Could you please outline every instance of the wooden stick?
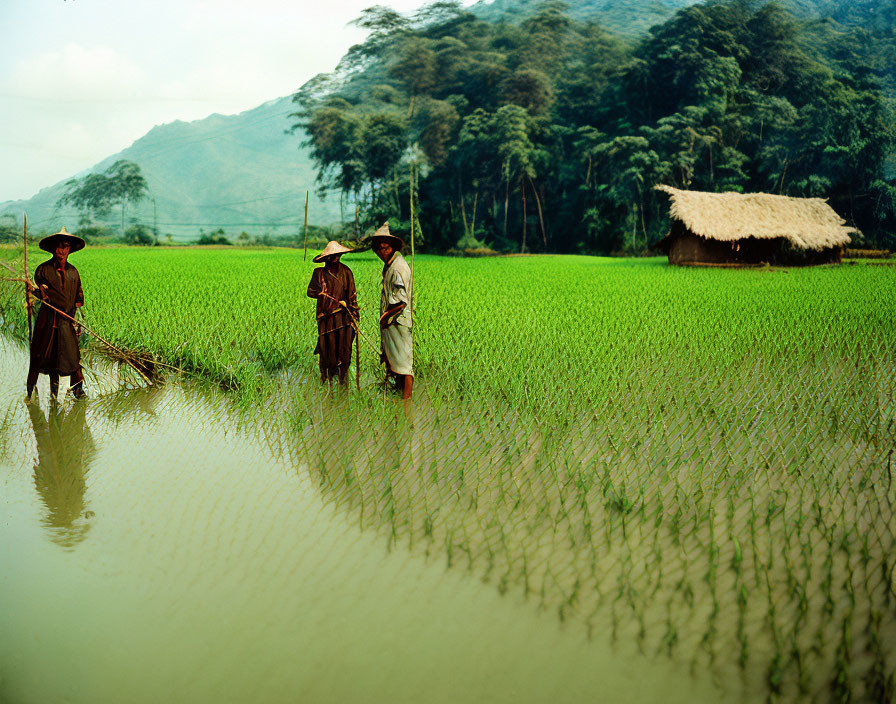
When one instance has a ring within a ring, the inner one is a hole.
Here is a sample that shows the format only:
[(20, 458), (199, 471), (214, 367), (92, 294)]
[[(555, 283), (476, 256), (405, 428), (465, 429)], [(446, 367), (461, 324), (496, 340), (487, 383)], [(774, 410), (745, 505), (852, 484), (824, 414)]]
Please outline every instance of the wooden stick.
[(148, 384), (152, 384), (152, 381), (132, 362), (128, 358), (130, 355), (121, 350), (86, 326), (83, 322), (79, 322), (61, 310), (55, 307), (45, 300), (41, 300), (41, 304), (48, 307), (70, 321), (80, 326), (94, 337), (120, 355), (122, 359), (135, 369)]
[[(130, 355), (121, 350), (82, 323), (76, 320), (63, 311), (57, 308), (45, 300), (41, 299), (41, 303), (73, 323), (80, 326), (98, 340), (112, 350), (120, 355), (122, 359), (135, 369), (148, 384), (153, 383), (128, 357), (136, 357), (136, 355)], [(29, 286), (34, 289), (40, 291), (40, 288), (26, 275), (23, 280), (27, 291)], [(8, 264), (4, 262), (0, 262), (0, 264), (14, 274), (14, 269)], [(28, 299), (34, 295), (29, 292), (25, 294)], [(21, 280), (17, 278), (10, 280)]]
[[(350, 322), (352, 327), (353, 327), (360, 337), (362, 337), (375, 353), (378, 353), (376, 348), (363, 333), (361, 333), (360, 329), (357, 323), (350, 313), (349, 314)], [(335, 301), (335, 299), (327, 294), (321, 294)]]
[[(356, 334), (356, 386), (360, 392), (360, 346), (359, 341), (362, 337), (367, 345), (368, 344), (375, 355), (379, 355), (380, 353), (369, 339), (361, 332), (359, 323), (360, 321), (355, 319), (348, 310), (343, 304), (343, 307), (349, 315), (349, 321)], [(342, 302), (338, 301), (333, 297), (323, 291), (321, 295), (325, 296), (330, 299), (338, 303), (342, 304)], [(385, 385), (384, 392), (385, 394)]]
[(306, 197), (304, 213), (304, 246), (303, 261), (307, 260), (306, 259), (307, 253), (307, 229), (308, 213), (309, 195), (309, 191), (306, 190)]
[[(360, 331), (359, 322), (354, 319), (347, 307), (343, 306), (349, 315), (349, 322), (355, 333), (356, 361), (356, 386), (360, 392), (360, 341), (362, 334)], [(364, 337), (365, 341), (375, 352), (376, 350), (366, 337)], [(322, 294), (332, 300), (337, 300), (322, 291)], [(319, 333), (319, 337), (324, 334), (329, 334), (327, 333)]]
[[(414, 272), (414, 239), (415, 223), (414, 200), (414, 167), (412, 163), (410, 173), (410, 207), (411, 229), (411, 296), (409, 303), (410, 305), (410, 314), (411, 322), (413, 325), (413, 294)], [(412, 342), (412, 351), (413, 349), (413, 340)]]
[(32, 342), (33, 332), (33, 310), (32, 303), (29, 296), (27, 279), (30, 277), (27, 261), (27, 213), (24, 213), (23, 253), (24, 261), (24, 273), (26, 281), (25, 285), (25, 296), (28, 321), (29, 348)]
[(360, 340), (358, 335), (356, 335), (355, 343), (356, 363), (356, 386), (358, 391), (362, 390), (361, 389), (360, 378)]
[(379, 354), (379, 351), (367, 337), (360, 332), (360, 328), (354, 320), (351, 321), (353, 325), (360, 338), (364, 339), (368, 345), (375, 354)]
[[(415, 240), (414, 235), (415, 231), (414, 204), (415, 187), (414, 183), (415, 177), (413, 164), (411, 170), (411, 267), (411, 293), (409, 301), (411, 325), (413, 326), (414, 314), (414, 296), (415, 282), (414, 270), (415, 248)], [(414, 346), (413, 341), (413, 335), (411, 335), (411, 354), (412, 358)]]

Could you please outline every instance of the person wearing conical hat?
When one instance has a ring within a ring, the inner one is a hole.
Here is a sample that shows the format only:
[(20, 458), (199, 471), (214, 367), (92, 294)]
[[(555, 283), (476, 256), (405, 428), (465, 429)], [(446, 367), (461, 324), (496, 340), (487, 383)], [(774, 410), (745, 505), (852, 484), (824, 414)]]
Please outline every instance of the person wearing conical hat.
[(412, 314), (411, 308), (413, 285), (411, 269), (400, 252), (405, 242), (391, 233), (387, 222), (370, 237), (372, 249), (384, 263), (380, 307), (381, 355), (387, 366), (387, 374), (393, 377), (405, 400), (412, 397), (413, 377)]
[[(26, 382), (26, 396), (30, 399), (40, 373), (49, 374), (51, 395), (56, 398), (60, 376), (70, 376), (70, 387), (75, 398), (85, 398), (78, 340), (80, 330), (76, 331), (74, 323), (48, 306), (41, 305), (35, 322), (30, 351), (30, 364)], [(40, 248), (52, 254), (51, 258), (37, 266), (33, 279), (37, 287), (31, 289), (31, 294), (74, 319), (76, 310), (84, 305), (84, 295), (78, 270), (68, 262), (69, 255), (85, 247), (84, 239), (68, 233), (64, 226), (60, 231), (42, 239), (39, 244)]]
[(322, 252), (313, 258), (313, 262), (323, 262), (325, 266), (314, 269), (307, 291), (307, 296), (316, 299), (316, 315), (318, 327), (318, 338), (314, 353), (319, 355), (319, 366), (322, 382), (328, 382), (337, 377), (339, 384), (345, 385), (350, 364), (355, 331), (354, 326), (360, 317), (353, 274), (349, 268), (340, 262), (341, 255), (351, 250), (331, 240)]

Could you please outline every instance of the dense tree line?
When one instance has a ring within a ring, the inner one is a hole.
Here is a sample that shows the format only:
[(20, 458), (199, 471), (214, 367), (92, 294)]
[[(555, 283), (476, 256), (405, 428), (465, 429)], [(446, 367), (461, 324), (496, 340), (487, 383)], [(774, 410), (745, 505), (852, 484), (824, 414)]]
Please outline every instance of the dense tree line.
[(66, 184), (66, 190), (56, 203), (57, 207), (69, 204), (75, 207), (80, 213), (80, 225), (84, 227), (109, 214), (114, 205), (121, 205), (121, 236), (127, 237), (125, 226), (125, 208), (128, 203), (135, 204), (147, 196), (148, 188), (140, 168), (136, 163), (125, 160), (118, 160), (102, 173), (91, 173), (81, 178), (70, 179)]
[(829, 198), (836, 211), (864, 232), (869, 244), (892, 247), (896, 223), (896, 181), (885, 173), (896, 144), (892, 107), (886, 89), (894, 67), (885, 61), (869, 40), (869, 29), (847, 29), (833, 22), (800, 23), (779, 4), (747, 0), (712, 1), (684, 9), (636, 43), (608, 32), (595, 23), (572, 20), (561, 2), (550, 0), (523, 21), (484, 22), (452, 2), (438, 2), (408, 17), (382, 7), (369, 8), (357, 22), (370, 36), (346, 55), (337, 73), (314, 80), (296, 95), (298, 124), (306, 130), (322, 187), (336, 187), (362, 228), (389, 218), (408, 224), (412, 189), (423, 239), (432, 251), (486, 244), (505, 251), (641, 252), (660, 238), (667, 228), (667, 200), (652, 188), (658, 183), (709, 191), (757, 191)]

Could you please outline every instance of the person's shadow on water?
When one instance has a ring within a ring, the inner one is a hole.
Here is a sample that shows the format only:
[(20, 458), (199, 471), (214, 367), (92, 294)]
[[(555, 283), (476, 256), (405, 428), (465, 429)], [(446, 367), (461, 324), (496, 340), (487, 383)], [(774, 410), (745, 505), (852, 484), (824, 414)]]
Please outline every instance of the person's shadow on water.
[(96, 448), (86, 421), (86, 403), (76, 403), (67, 411), (51, 407), (48, 418), (37, 404), (27, 404), (37, 446), (37, 454), (34, 465), (34, 476), (35, 486), (47, 511), (41, 523), (48, 529), (52, 541), (61, 546), (71, 548), (84, 540), (89, 529), (89, 520), (92, 515), (85, 507), (86, 476), (95, 455)]

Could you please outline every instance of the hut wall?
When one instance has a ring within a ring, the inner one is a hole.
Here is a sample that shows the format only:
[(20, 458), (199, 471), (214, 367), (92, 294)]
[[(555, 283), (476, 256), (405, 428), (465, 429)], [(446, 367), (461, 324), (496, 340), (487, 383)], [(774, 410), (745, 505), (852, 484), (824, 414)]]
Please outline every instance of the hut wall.
[(705, 239), (689, 233), (673, 235), (670, 243), (668, 255), (670, 263), (675, 264), (700, 263), (724, 263), (728, 261), (730, 248), (725, 244)]
[(841, 263), (843, 255), (843, 247), (833, 247), (820, 250), (805, 250), (790, 246), (783, 246), (773, 261), (775, 264), (783, 266), (806, 266), (830, 264), (837, 264)]
[(733, 243), (734, 256), (738, 262), (755, 264), (758, 263), (768, 263), (773, 262), (778, 252), (780, 251), (783, 240), (781, 238), (769, 239), (759, 239), (750, 237)]
[(730, 242), (711, 240), (695, 235), (683, 227), (677, 228), (673, 226), (668, 249), (669, 262), (673, 264), (752, 264), (774, 261), (781, 244), (779, 239), (768, 240), (751, 238)]

